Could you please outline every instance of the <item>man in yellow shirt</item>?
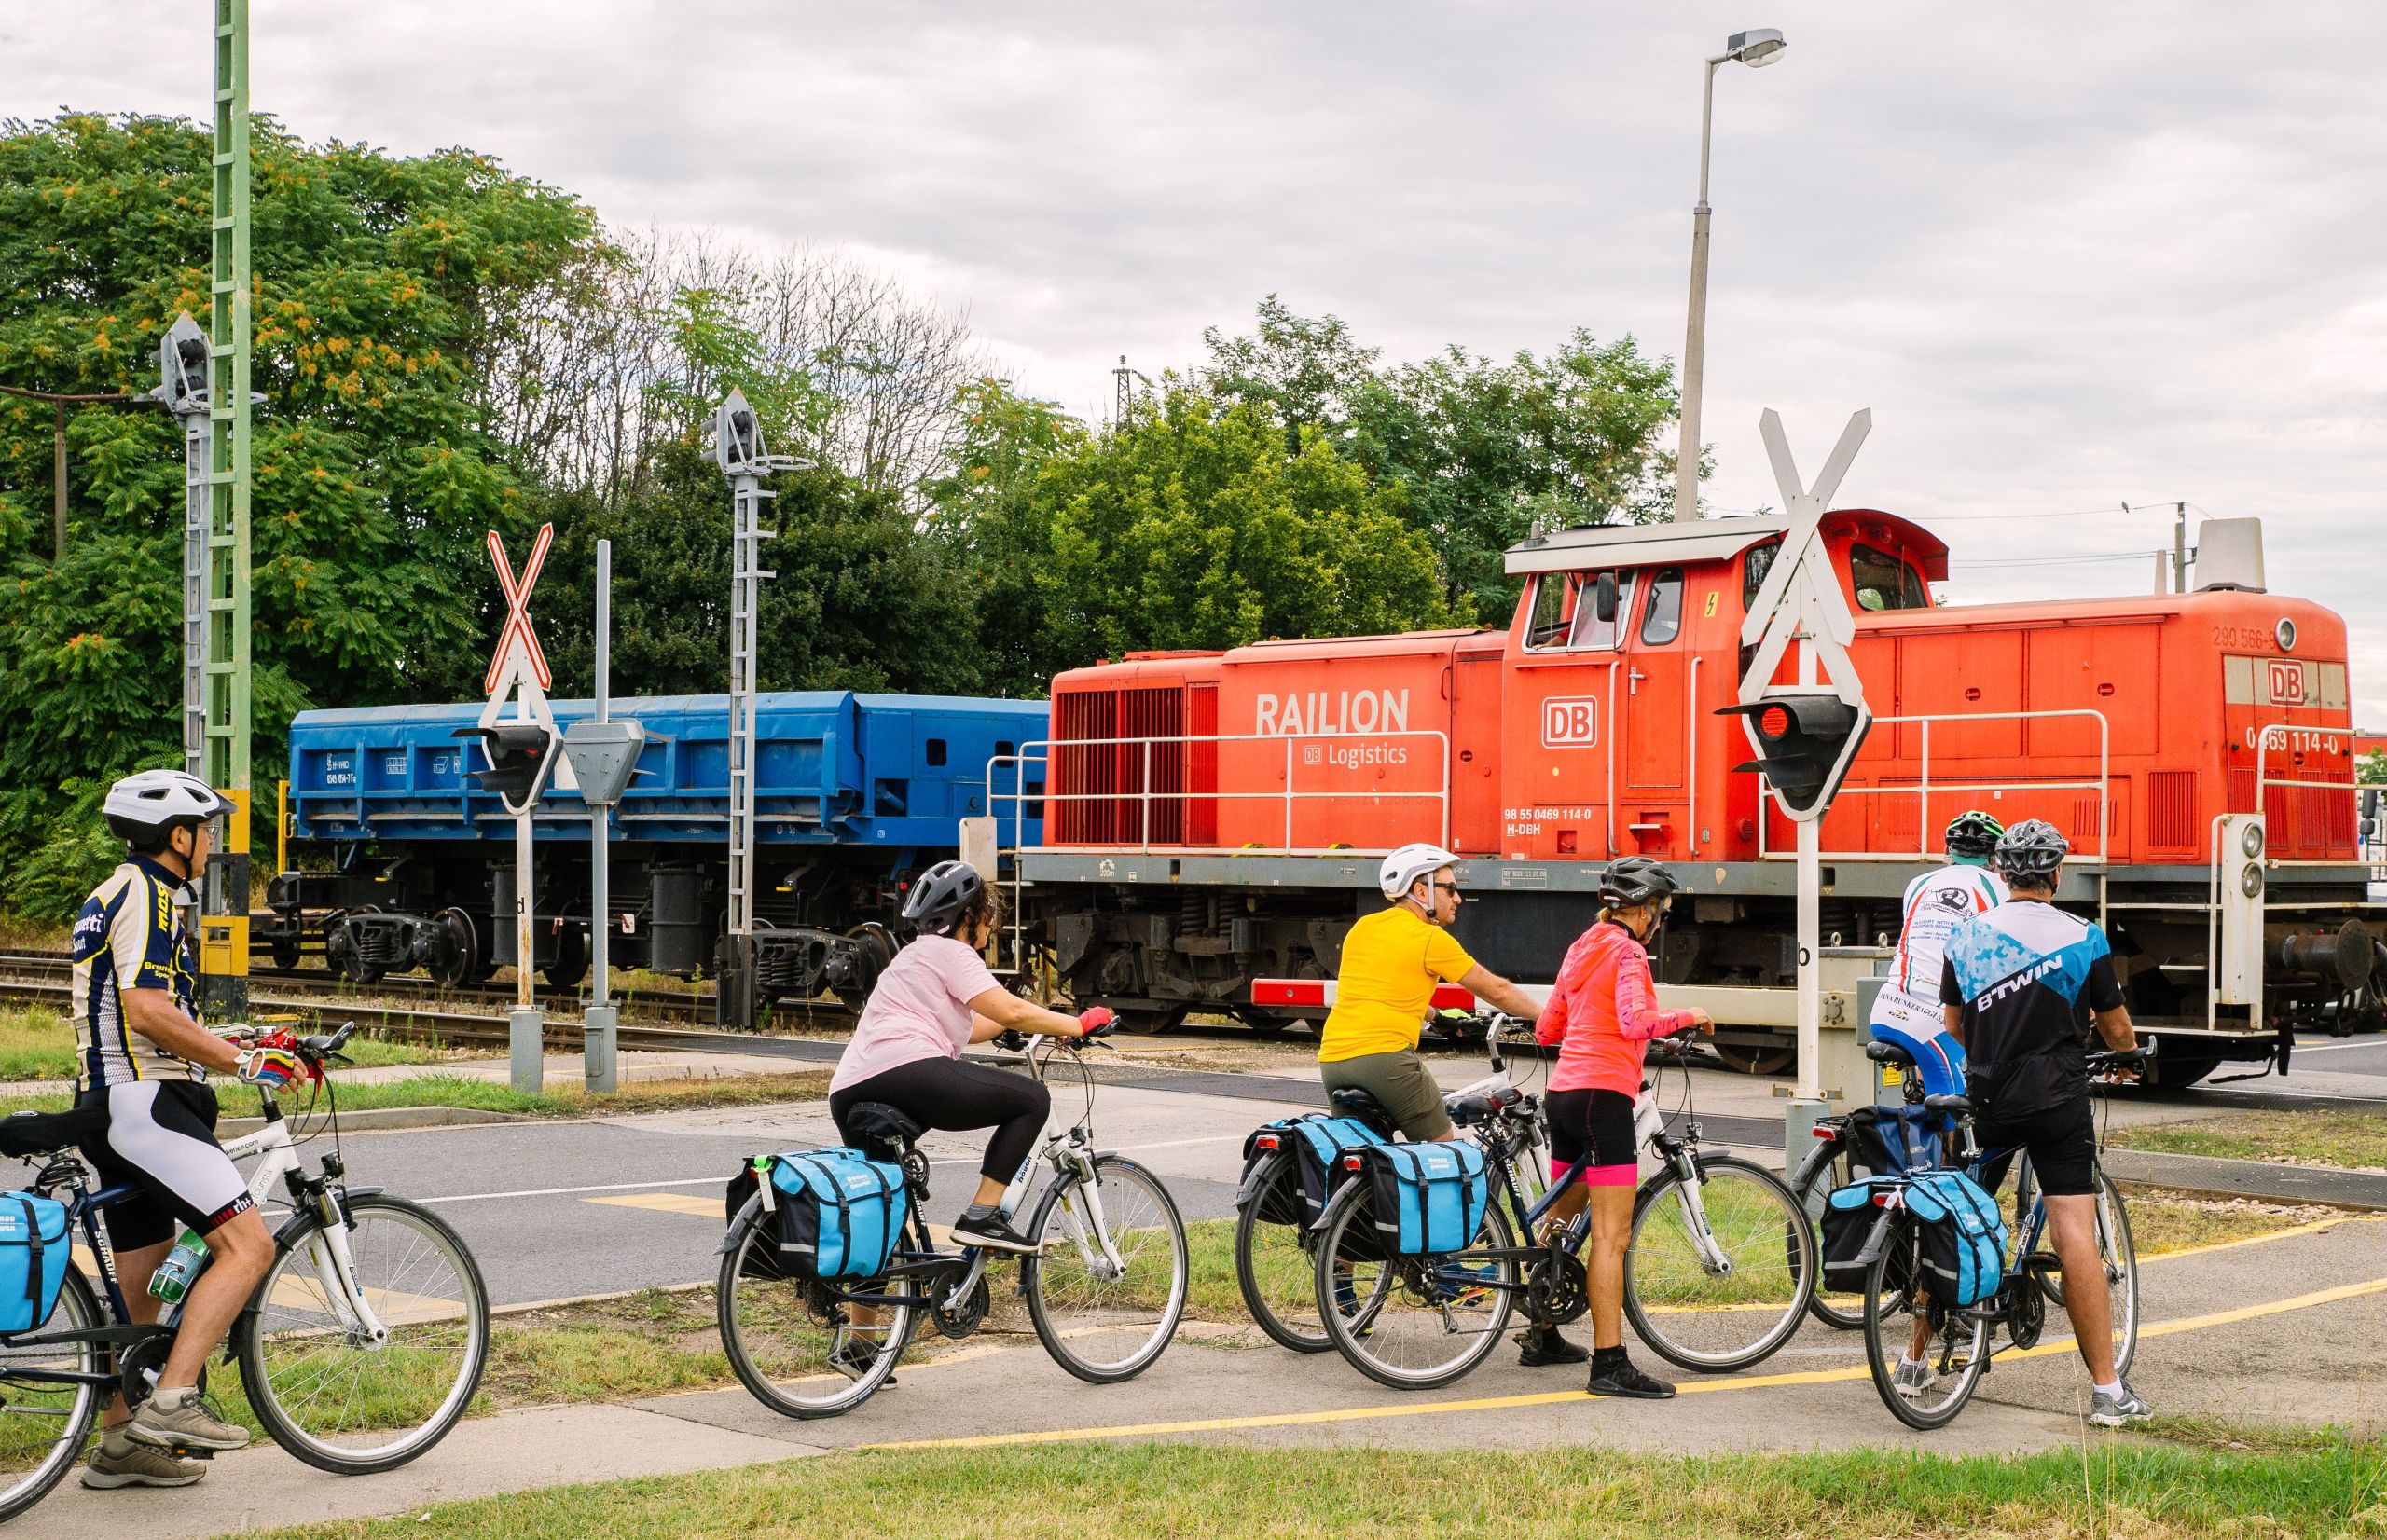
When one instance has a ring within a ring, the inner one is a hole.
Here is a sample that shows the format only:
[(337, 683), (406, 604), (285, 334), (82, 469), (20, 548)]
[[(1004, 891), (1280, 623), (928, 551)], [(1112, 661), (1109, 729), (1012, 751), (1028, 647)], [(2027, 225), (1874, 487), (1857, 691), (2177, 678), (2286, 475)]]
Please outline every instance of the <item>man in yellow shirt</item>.
[(1416, 1051), (1437, 982), (1454, 983), (1503, 1011), (1531, 1020), (1539, 1007), (1513, 984), (1478, 964), (1448, 931), (1462, 901), (1454, 873), (1456, 856), (1430, 844), (1409, 844), (1391, 853), (1380, 869), (1380, 886), (1389, 907), (1355, 922), (1344, 942), (1334, 1004), (1321, 1030), (1318, 1058), (1327, 1090), (1364, 1090), (1385, 1107), (1403, 1134), (1414, 1141), (1456, 1138), (1437, 1086)]

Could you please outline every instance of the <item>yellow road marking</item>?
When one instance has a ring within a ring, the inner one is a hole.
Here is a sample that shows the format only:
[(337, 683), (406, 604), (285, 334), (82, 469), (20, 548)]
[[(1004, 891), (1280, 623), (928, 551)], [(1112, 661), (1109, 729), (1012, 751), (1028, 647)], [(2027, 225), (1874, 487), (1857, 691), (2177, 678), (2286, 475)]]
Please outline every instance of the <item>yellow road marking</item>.
[[(1596, 1400), (1585, 1392), (1567, 1391), (1423, 1403), (1415, 1402), (1317, 1411), (979, 1436), (947, 1439), (898, 1441), (856, 1446), (862, 1449), (895, 1450), (972, 1448), (1074, 1442), (1124, 1437), (1147, 1437), (1551, 1406)], [(2189, 1332), (2306, 1309), (2387, 1291), (2387, 1276), (2272, 1301), (2142, 1327), (2139, 1340)], [(1718, 1393), (1858, 1381), (1870, 1378), (1870, 1368), (1860, 1367), (1698, 1382), (1680, 1386), (1681, 1394)], [(1998, 1355), (2012, 1359), (2072, 1351), (2074, 1341), (2069, 1337)]]
[(709, 1217), (718, 1220), (723, 1219), (723, 1207), (720, 1199), (700, 1197), (693, 1194), (669, 1192), (653, 1192), (583, 1199), (585, 1203)]

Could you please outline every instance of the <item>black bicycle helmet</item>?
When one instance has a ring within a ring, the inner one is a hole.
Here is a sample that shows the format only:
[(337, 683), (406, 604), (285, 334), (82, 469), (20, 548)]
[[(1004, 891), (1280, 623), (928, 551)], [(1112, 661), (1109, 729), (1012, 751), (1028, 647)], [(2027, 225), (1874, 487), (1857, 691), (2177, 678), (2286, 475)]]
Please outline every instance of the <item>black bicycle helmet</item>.
[(2069, 850), (2068, 842), (2055, 827), (2043, 819), (2026, 819), (2006, 830), (1997, 842), (1991, 859), (1993, 867), (2009, 881), (2053, 879)]
[(1950, 854), (1979, 858), (1990, 857), (2006, 831), (2003, 825), (1994, 817), (1980, 809), (1971, 809), (1959, 814), (1946, 828), (1944, 837), (1946, 849)]
[(1612, 861), (1600, 875), (1599, 901), (1607, 907), (1622, 908), (1658, 901), (1681, 889), (1681, 886), (1664, 865), (1649, 858), (1635, 856)]
[(984, 880), (974, 867), (959, 859), (947, 859), (930, 868), (913, 882), (902, 910), (902, 917), (916, 924), (923, 933), (949, 934), (961, 916), (972, 908), (984, 889)]

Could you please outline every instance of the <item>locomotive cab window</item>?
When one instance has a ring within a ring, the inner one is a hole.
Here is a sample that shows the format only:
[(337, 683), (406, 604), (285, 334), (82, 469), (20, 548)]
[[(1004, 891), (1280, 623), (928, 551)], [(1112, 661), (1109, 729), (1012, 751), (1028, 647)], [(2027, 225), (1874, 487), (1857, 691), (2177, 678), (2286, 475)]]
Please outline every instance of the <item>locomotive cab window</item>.
[(1650, 583), (1649, 598), (1640, 632), (1640, 643), (1652, 646), (1668, 644), (1676, 639), (1680, 629), (1684, 574), (1680, 569), (1663, 569), (1655, 573)]
[[(1569, 651), (1615, 649), (1624, 634), (1633, 607), (1635, 574), (1628, 571), (1581, 574), (1581, 596), (1575, 612), (1575, 624), (1567, 643)], [(1596, 598), (1604, 579), (1613, 584), (1616, 597), (1608, 615), (1603, 620)]]
[(1535, 597), (1525, 644), (1529, 651), (1553, 650), (1563, 647), (1571, 630), (1581, 586), (1581, 574), (1545, 572), (1536, 578)]
[(1750, 608), (1780, 549), (1780, 542), (1774, 541), (1749, 550), (1745, 557), (1743, 603), (1744, 612)]
[(1851, 573), (1856, 602), (1864, 610), (1876, 612), (1930, 608), (1930, 598), (1917, 571), (1902, 560), (1861, 543), (1851, 546)]

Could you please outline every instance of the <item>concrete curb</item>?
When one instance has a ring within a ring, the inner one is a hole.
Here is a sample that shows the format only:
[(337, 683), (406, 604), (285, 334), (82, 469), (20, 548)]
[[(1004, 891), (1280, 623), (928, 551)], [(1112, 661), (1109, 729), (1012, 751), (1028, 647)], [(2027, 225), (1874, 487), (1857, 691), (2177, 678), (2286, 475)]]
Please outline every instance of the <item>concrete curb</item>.
[[(480, 1108), (431, 1106), (416, 1107), (378, 1108), (341, 1113), (338, 1119), (343, 1132), (435, 1128), (471, 1124), (553, 1121)], [(266, 1126), (262, 1118), (222, 1119), (216, 1130), (220, 1137), (239, 1137)], [(285, 1121), (297, 1121), (285, 1115)]]
[(2099, 1156), (2103, 1165), (2117, 1180), (2199, 1193), (2373, 1211), (2387, 1211), (2387, 1175), (2303, 1165), (2173, 1154), (2108, 1148)]

